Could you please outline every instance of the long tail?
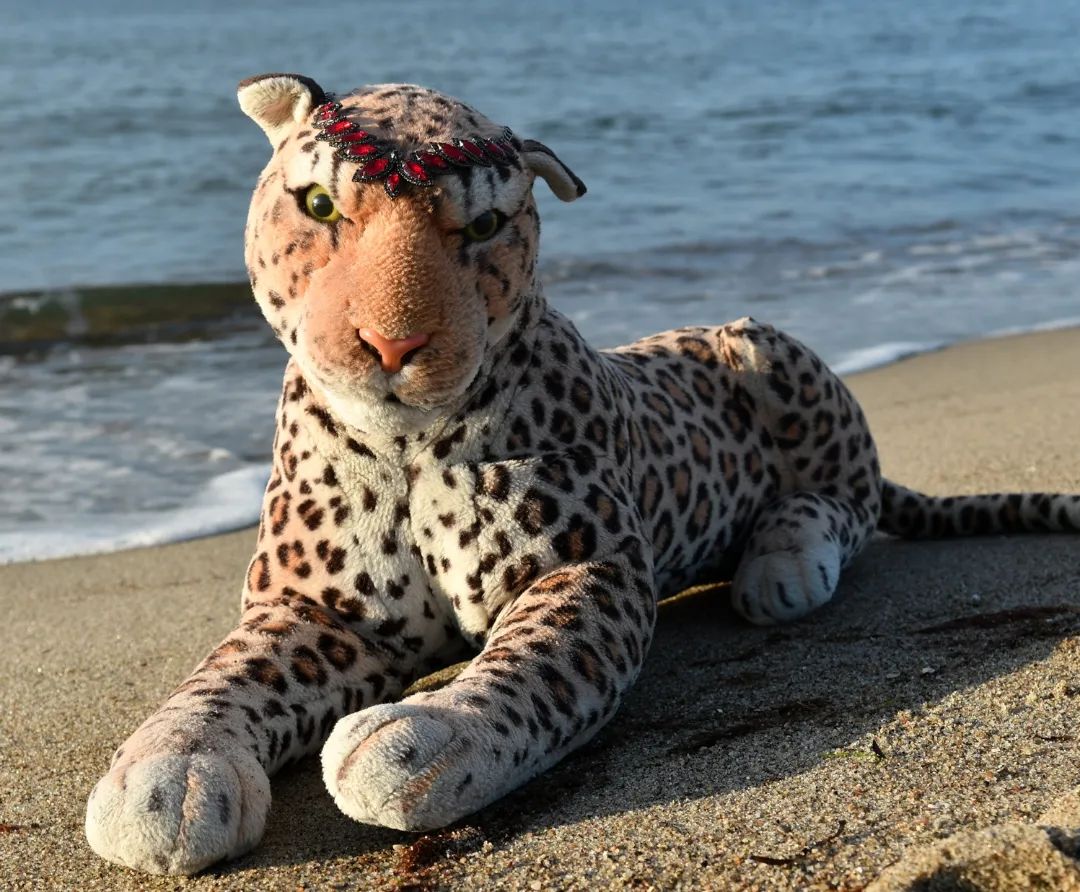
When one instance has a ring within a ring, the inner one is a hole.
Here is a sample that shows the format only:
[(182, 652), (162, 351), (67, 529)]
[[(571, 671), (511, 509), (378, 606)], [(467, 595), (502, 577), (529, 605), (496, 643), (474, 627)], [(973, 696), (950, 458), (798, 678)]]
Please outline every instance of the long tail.
[(882, 490), (883, 506), (877, 528), (889, 534), (906, 538), (939, 538), (1021, 532), (1080, 532), (1080, 495), (1041, 493), (1005, 493), (965, 496), (933, 497), (906, 488), (884, 479)]

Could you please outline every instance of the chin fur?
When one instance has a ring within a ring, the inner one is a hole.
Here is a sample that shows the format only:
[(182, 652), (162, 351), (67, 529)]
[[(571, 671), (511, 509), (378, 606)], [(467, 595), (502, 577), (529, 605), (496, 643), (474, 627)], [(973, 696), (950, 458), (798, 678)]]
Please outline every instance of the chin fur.
[(348, 426), (362, 432), (379, 434), (389, 438), (423, 431), (440, 421), (468, 389), (475, 377), (476, 371), (464, 378), (450, 391), (427, 396), (421, 401), (412, 400), (408, 402), (398, 396), (387, 380), (376, 377), (359, 388), (352, 382), (328, 380), (326, 376), (298, 357), (297, 361), (309, 384), (317, 388), (333, 415)]

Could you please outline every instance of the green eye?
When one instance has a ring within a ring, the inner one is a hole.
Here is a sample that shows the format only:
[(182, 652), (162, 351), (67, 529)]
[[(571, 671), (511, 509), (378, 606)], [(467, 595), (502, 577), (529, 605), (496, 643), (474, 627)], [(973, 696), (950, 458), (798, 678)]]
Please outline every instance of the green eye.
[(312, 185), (306, 192), (304, 201), (305, 207), (309, 215), (324, 222), (334, 222), (340, 218), (341, 214), (334, 204), (333, 199), (325, 188), (320, 185)]
[(482, 213), (464, 227), (463, 232), (467, 240), (473, 242), (481, 242), (491, 239), (501, 228), (506, 218), (500, 211), (493, 209)]

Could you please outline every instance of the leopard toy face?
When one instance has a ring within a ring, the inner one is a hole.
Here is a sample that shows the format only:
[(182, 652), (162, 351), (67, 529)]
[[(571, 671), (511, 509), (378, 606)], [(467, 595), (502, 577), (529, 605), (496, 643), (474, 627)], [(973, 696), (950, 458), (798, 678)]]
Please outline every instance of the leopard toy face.
[[(343, 812), (359, 821), (407, 830), (441, 827), (496, 800), (585, 743), (611, 718), (639, 671), (653, 636), (657, 599), (704, 575), (729, 574), (733, 607), (748, 621), (765, 624), (794, 619), (831, 599), (841, 572), (877, 529), (908, 536), (1080, 528), (1080, 496), (1040, 494), (930, 498), (882, 479), (866, 419), (843, 383), (803, 344), (754, 320), (671, 331), (610, 351), (596, 351), (544, 300), (536, 271), (539, 224), (531, 189), (539, 176), (565, 201), (584, 194), (582, 182), (550, 151), (434, 91), (406, 85), (368, 87), (335, 99), (304, 76), (266, 75), (240, 84), (240, 106), (266, 131), (274, 151), (252, 201), (245, 240), (252, 290), (289, 354), (256, 550), (245, 575), (240, 623), (121, 747), (89, 798), (85, 833), (103, 858), (152, 873), (193, 873), (258, 844), (270, 804), (270, 774), (321, 747), (325, 785)], [(471, 651), (476, 656), (448, 686), (396, 700), (414, 679)]]
[[(334, 101), (306, 82), (296, 94), (278, 77), (255, 80), (244, 92), (246, 106), (277, 146), (255, 192), (248, 221), (246, 258), (253, 290), (262, 310), (310, 384), (318, 386), (338, 416), (365, 429), (377, 424), (387, 431), (429, 426), (435, 412), (460, 396), (475, 379), (484, 360), (515, 325), (526, 302), (536, 293), (536, 251), (540, 227), (531, 188), (537, 172), (548, 177), (563, 197), (573, 199), (585, 189), (540, 144), (519, 141), (469, 107), (434, 92), (407, 85), (367, 88)], [(429, 185), (413, 185), (390, 167), (392, 156), (406, 160), (410, 160)], [(356, 157), (383, 170), (383, 178), (358, 189)], [(453, 144), (465, 136), (473, 156)]]

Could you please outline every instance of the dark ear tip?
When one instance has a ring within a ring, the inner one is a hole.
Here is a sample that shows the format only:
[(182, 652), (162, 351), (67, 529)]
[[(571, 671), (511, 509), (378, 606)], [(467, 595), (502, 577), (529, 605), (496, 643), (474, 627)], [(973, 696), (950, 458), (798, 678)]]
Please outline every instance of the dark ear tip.
[(268, 78), (278, 76), (273, 74), (261, 74), (243, 79), (237, 86), (237, 93), (241, 92), (248, 87)]
[(542, 143), (531, 139), (526, 139), (521, 142), (521, 151), (525, 153), (536, 153), (551, 159), (560, 169), (573, 186), (574, 191), (571, 197), (568, 190), (561, 193), (549, 177), (545, 176), (552, 188), (563, 201), (571, 201), (586, 195), (587, 189), (584, 183), (552, 150)]
[(273, 72), (258, 75), (244, 79), (237, 86), (238, 93), (255, 84), (268, 79), (277, 78), (288, 78), (296, 81), (304, 85), (312, 96), (312, 105), (319, 105), (326, 101), (326, 94), (319, 84), (312, 79), (305, 76), (292, 73)]

